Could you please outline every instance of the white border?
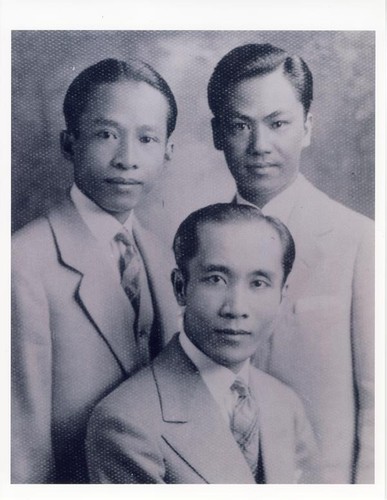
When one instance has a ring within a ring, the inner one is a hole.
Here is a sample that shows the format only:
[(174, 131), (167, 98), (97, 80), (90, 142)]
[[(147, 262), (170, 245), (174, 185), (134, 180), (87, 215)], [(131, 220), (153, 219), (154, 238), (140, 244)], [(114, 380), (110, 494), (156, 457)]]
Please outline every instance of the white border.
[[(302, 499), (362, 499), (385, 498), (385, 323), (384, 319), (385, 301), (385, 144), (385, 45), (385, 2), (381, 0), (195, 0), (189, 2), (181, 0), (79, 0), (0, 0), (0, 131), (0, 163), (2, 171), (0, 186), (0, 264), (0, 324), (2, 329), (0, 356), (1, 398), (0, 499), (75, 499), (89, 497), (97, 500), (111, 498), (115, 500), (145, 498), (170, 499), (186, 497), (204, 500), (240, 498), (246, 500), (259, 498)], [(377, 404), (376, 422), (377, 426), (376, 452), (377, 456), (376, 485), (271, 486), (267, 485), (257, 490), (255, 486), (211, 486), (93, 485), (9, 485), (9, 410), (9, 337), (10, 311), (9, 276), (10, 193), (11, 53), (11, 30), (31, 30), (44, 29), (55, 30), (80, 29), (129, 30), (152, 30), (157, 29), (196, 30), (372, 30), (376, 32), (377, 53), (376, 150), (376, 236), (377, 274), (376, 303), (377, 323), (376, 354)]]

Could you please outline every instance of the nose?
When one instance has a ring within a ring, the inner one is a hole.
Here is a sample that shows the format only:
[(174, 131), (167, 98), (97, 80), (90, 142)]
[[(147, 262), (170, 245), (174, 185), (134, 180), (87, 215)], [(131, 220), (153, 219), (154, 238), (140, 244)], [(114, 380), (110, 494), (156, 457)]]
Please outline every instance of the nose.
[(259, 124), (251, 128), (250, 141), (250, 149), (252, 153), (259, 155), (263, 155), (271, 153), (271, 148), (270, 131), (267, 126), (263, 124)]
[(117, 168), (125, 170), (138, 168), (138, 160), (136, 156), (135, 142), (129, 137), (124, 136), (121, 137), (117, 146), (115, 152), (112, 162), (113, 166)]
[(226, 292), (222, 306), (220, 310), (220, 316), (227, 319), (249, 318), (248, 309), (247, 298), (243, 290), (243, 286), (238, 285), (237, 286), (231, 287)]

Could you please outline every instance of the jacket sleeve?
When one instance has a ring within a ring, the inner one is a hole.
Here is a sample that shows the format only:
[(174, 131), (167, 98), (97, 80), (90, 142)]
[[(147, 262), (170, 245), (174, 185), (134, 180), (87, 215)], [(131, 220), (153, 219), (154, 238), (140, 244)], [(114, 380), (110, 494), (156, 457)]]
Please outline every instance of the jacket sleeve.
[(154, 431), (154, 426), (145, 426), (139, 414), (136, 422), (133, 418), (129, 419), (125, 416), (114, 415), (110, 408), (102, 403), (102, 405), (97, 406), (93, 413), (89, 423), (86, 443), (88, 470), (91, 483), (155, 484), (164, 482), (165, 469), (158, 438)]
[(374, 358), (375, 354), (374, 345), (374, 278), (375, 274), (374, 261), (374, 224), (369, 224), (359, 247), (355, 267), (353, 285), (352, 314), (352, 345), (354, 366), (355, 393), (357, 404), (357, 417), (356, 426), (354, 483), (374, 483)]
[(51, 438), (51, 403), (52, 373), (51, 366), (52, 360), (49, 310), (48, 303), (38, 270), (28, 270), (28, 255), (23, 259), (14, 251), (12, 266), (12, 322), (11, 341), (12, 361), (11, 385), (12, 401), (12, 427), (11, 432), (12, 440), (11, 477), (12, 483), (48, 483), (54, 481), (54, 465)]

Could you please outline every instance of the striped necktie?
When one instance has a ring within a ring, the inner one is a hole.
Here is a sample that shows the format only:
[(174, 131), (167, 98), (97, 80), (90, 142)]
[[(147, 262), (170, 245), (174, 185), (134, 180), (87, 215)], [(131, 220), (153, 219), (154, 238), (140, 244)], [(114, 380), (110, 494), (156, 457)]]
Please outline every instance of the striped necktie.
[(127, 230), (118, 233), (115, 237), (115, 241), (120, 243), (123, 245), (119, 245), (121, 252), (119, 264), (121, 277), (121, 284), (125, 291), (132, 305), (137, 317), (138, 317), (140, 304), (140, 282), (141, 260), (136, 247)]
[(247, 385), (241, 379), (237, 378), (231, 386), (231, 391), (235, 392), (237, 396), (237, 400), (234, 409), (231, 420), (231, 431), (241, 450), (255, 478), (258, 466), (259, 444), (258, 416), (256, 407)]

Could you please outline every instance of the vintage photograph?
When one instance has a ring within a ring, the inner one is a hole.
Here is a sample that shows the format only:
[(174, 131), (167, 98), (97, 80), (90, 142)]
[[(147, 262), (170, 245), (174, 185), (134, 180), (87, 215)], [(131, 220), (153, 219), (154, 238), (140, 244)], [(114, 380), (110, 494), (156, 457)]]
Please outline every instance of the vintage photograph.
[(375, 484), (375, 330), (374, 325), (375, 231), (375, 31), (274, 31), (24, 30), (12, 30), (12, 111), (11, 484)]

